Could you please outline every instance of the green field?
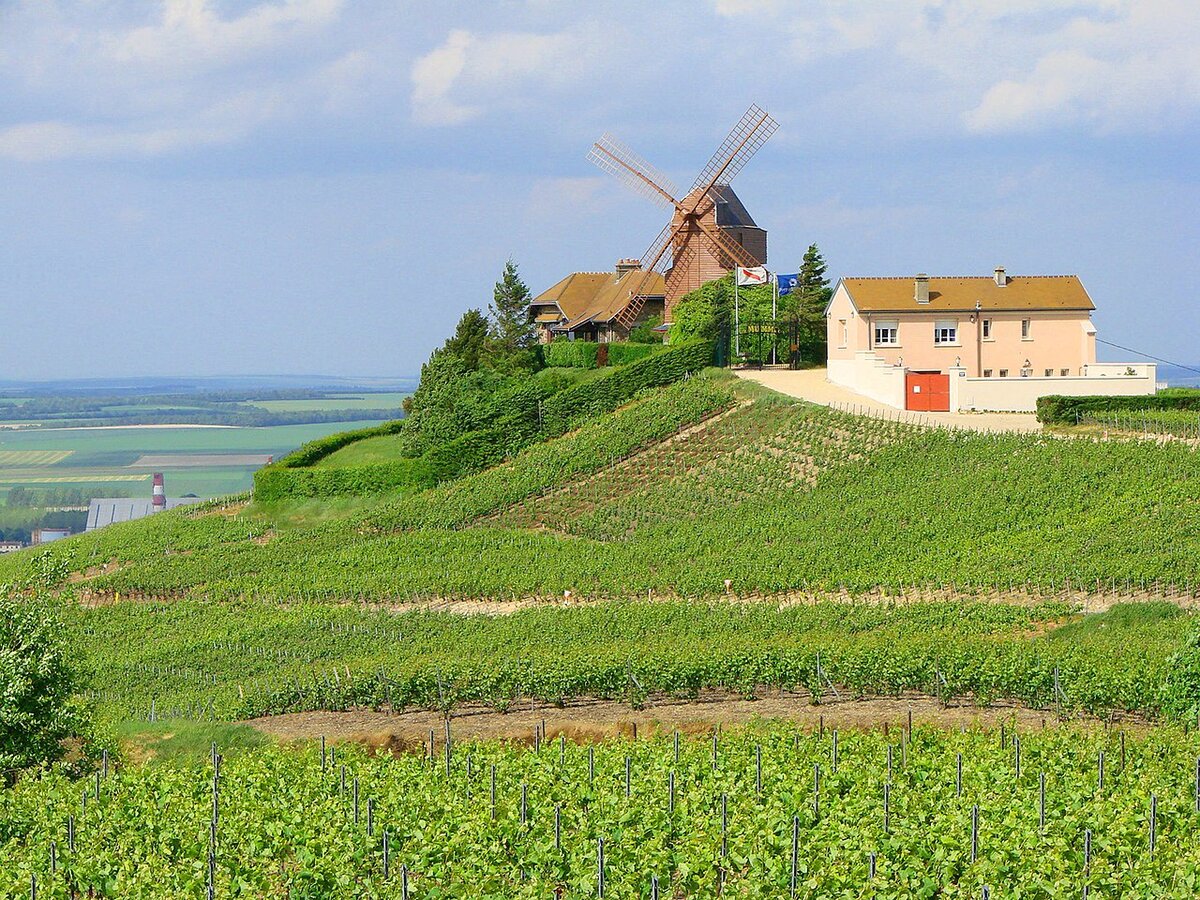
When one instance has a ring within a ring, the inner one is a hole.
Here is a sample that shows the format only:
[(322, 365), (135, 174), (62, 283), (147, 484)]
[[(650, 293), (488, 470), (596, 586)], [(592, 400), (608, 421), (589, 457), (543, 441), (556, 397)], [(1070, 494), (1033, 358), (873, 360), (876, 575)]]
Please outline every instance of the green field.
[[(236, 454), (255, 453), (279, 457), (305, 442), (346, 429), (374, 425), (375, 421), (247, 428), (227, 427), (185, 427), (73, 428), (0, 430), (0, 494), (13, 486), (72, 486), (98, 492), (107, 486), (119, 487), (129, 493), (145, 493), (137, 483), (149, 481), (148, 472), (126, 468), (144, 454)], [(205, 497), (244, 492), (250, 488), (255, 467), (239, 465), (173, 468), (168, 475), (168, 490), (172, 496), (190, 493)], [(36, 462), (60, 456), (54, 463)]]
[(348, 394), (337, 394), (325, 399), (303, 400), (270, 400), (252, 401), (252, 405), (271, 410), (302, 411), (319, 411), (341, 409), (363, 409), (400, 408), (405, 398), (409, 396), (411, 392), (382, 392), (380, 393)]

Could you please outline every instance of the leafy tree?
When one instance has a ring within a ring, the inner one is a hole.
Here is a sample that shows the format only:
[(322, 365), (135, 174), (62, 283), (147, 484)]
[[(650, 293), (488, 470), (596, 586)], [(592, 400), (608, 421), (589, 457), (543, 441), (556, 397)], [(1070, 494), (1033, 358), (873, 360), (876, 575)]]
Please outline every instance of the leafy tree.
[(492, 323), (492, 337), (497, 357), (510, 356), (536, 343), (535, 328), (529, 317), (529, 306), (532, 299), (531, 292), (519, 276), (516, 263), (510, 258), (506, 263), (500, 280), (496, 282), (490, 312)]
[(3, 594), (0, 598), (0, 771), (10, 784), (20, 770), (58, 760), (65, 752), (64, 741), (81, 733), (84, 717), (74, 696), (78, 687), (75, 675), (68, 664), (62, 625), (50, 604), (41, 600), (19, 600)]
[(468, 370), (478, 370), (489, 336), (489, 325), (487, 317), (478, 309), (470, 309), (460, 318), (454, 335), (444, 343), (444, 351), (457, 357)]
[(827, 335), (824, 314), (824, 310), (832, 295), (832, 289), (826, 274), (828, 266), (815, 243), (810, 245), (804, 255), (797, 285), (794, 293), (796, 300), (795, 314), (799, 322), (802, 341), (808, 343), (824, 343)]

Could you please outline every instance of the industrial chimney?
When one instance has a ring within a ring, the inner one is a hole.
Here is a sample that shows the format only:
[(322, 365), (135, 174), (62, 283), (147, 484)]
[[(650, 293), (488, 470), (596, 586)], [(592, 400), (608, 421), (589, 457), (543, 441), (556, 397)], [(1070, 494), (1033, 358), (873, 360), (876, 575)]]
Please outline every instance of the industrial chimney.
[(924, 273), (920, 273), (915, 276), (915, 288), (914, 297), (917, 304), (929, 304), (929, 276)]
[(153, 478), (152, 501), (152, 511), (157, 512), (166, 509), (166, 502), (164, 480), (163, 473), (154, 473)]
[(994, 269), (994, 276), (995, 282), (998, 287), (1005, 287), (1007, 283), (1007, 278), (1005, 268), (1001, 266), (999, 266)]

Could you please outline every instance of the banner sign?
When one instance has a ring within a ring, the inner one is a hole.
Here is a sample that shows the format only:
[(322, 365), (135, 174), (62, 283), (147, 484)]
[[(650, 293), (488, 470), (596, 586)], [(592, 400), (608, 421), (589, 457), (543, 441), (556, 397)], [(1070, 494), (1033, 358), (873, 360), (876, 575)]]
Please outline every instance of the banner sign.
[(768, 275), (765, 267), (760, 266), (758, 267), (736, 267), (736, 282), (737, 286), (758, 285), (766, 284), (768, 281)]
[(776, 274), (775, 278), (777, 283), (779, 296), (786, 295), (791, 293), (798, 286), (799, 273), (793, 274)]

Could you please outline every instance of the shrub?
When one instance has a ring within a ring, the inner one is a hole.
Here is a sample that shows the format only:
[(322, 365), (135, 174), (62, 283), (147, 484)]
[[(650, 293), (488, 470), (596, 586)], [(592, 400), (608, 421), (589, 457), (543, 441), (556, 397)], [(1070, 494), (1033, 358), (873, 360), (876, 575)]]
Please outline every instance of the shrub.
[(40, 600), (18, 600), (8, 596), (0, 596), (0, 772), (10, 784), (18, 771), (58, 760), (65, 752), (64, 741), (81, 733), (84, 718), (75, 697), (77, 681), (68, 664), (62, 625), (50, 604)]
[(632, 343), (620, 342), (608, 344), (608, 365), (614, 367), (627, 365), (664, 350), (661, 341), (656, 344), (646, 343)]
[(576, 368), (593, 369), (597, 367), (597, 360), (600, 345), (595, 342), (559, 339), (542, 348), (547, 367)]
[(1038, 398), (1036, 407), (1038, 421), (1044, 424), (1075, 424), (1082, 418), (1092, 413), (1115, 411), (1170, 410), (1200, 410), (1200, 391), (1185, 392), (1172, 390), (1152, 395), (1130, 396), (1071, 396), (1049, 395)]

